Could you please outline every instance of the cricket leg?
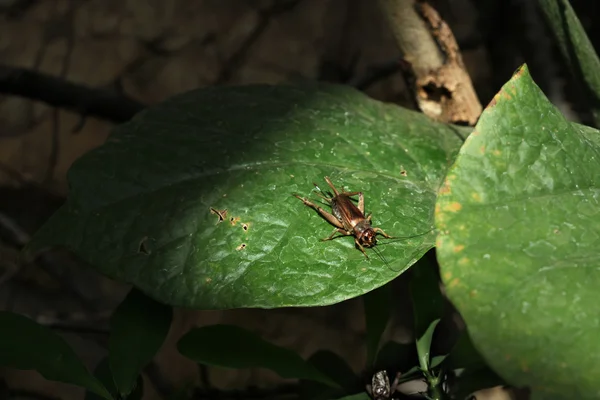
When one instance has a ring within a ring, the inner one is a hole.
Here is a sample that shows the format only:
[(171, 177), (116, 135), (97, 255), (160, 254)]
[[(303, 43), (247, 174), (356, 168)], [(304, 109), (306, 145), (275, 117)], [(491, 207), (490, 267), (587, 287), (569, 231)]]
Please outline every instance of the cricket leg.
[(320, 240), (322, 241), (326, 241), (334, 239), (336, 234), (340, 234), (342, 236), (350, 236), (354, 235), (350, 232), (350, 233), (342, 229), (335, 229), (329, 237)]
[(335, 216), (318, 206), (306, 199), (294, 193), (293, 196), (299, 199), (307, 206), (312, 208), (316, 211), (325, 219), (334, 226), (342, 230), (344, 227), (342, 224)]
[(386, 238), (392, 238), (391, 236), (384, 232), (381, 228), (376, 227), (372, 229), (377, 233), (379, 233)]
[(326, 176), (325, 179), (327, 183), (333, 191), (336, 197), (337, 195), (338, 197), (339, 193), (338, 191), (335, 187), (331, 181), (329, 177)]
[(360, 243), (358, 239), (358, 238), (355, 237), (355, 243), (366, 258), (367, 259), (369, 258), (365, 251), (363, 246)]
[(326, 196), (321, 193), (317, 192), (315, 192), (315, 194), (325, 200), (330, 204), (332, 199)]

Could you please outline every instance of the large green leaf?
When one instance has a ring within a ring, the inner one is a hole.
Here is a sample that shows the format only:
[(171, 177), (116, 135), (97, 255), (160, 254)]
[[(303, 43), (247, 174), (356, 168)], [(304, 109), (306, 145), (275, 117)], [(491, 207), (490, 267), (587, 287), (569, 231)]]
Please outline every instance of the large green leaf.
[(284, 378), (305, 379), (323, 383), (333, 387), (340, 387), (335, 381), (310, 363), (304, 360), (295, 352), (286, 348), (280, 347), (266, 341), (255, 334), (240, 327), (229, 325), (213, 325), (191, 330), (178, 342), (178, 348), (181, 354), (201, 364), (230, 368), (255, 368), (260, 367), (270, 369)]
[(134, 288), (129, 293), (113, 314), (110, 322), (111, 332), (109, 340), (109, 362), (115, 386), (122, 397), (126, 397), (134, 389), (141, 371), (152, 359), (162, 345), (169, 331), (172, 319), (172, 308), (155, 301)]
[(569, 123), (547, 99), (532, 80), (526, 67), (522, 67), (503, 88), (484, 112), (473, 133), (466, 141), (440, 192), (436, 209), (436, 224), (440, 232), (437, 247), (443, 278), (449, 296), (465, 318), (473, 343), (493, 368), (511, 384), (533, 387), (533, 399), (591, 399), (600, 397), (600, 352), (596, 351), (600, 326), (600, 304), (597, 298), (597, 289), (600, 284), (600, 251), (598, 245), (600, 227), (596, 219), (600, 212), (600, 137), (597, 131)]
[[(375, 101), (350, 88), (326, 85), (322, 86), (257, 86), (203, 89), (179, 95), (136, 116), (133, 120), (117, 128), (106, 144), (79, 159), (69, 171), (70, 194), (66, 205), (40, 230), (28, 247), (29, 253), (53, 245), (65, 246), (108, 276), (131, 283), (158, 300), (173, 305), (203, 308), (266, 307), (325, 305), (361, 295), (397, 277), (434, 245), (433, 208), (438, 188), (461, 143), (458, 128), (432, 122), (423, 115)], [(323, 176), (330, 176), (334, 184), (365, 193), (367, 211), (373, 213), (373, 223), (394, 236), (423, 235), (378, 246), (387, 263), (370, 250), (368, 260), (357, 250), (351, 237), (320, 243), (334, 228), (290, 194), (294, 192), (319, 200), (312, 192), (315, 181), (325, 190)], [(210, 210), (227, 210), (224, 222)]]
[(79, 358), (64, 340), (49, 329), (38, 324), (25, 316), (8, 312), (0, 311), (0, 365), (25, 370), (36, 370), (47, 379), (79, 386), (91, 391), (105, 399), (113, 399), (107, 389), (88, 371)]

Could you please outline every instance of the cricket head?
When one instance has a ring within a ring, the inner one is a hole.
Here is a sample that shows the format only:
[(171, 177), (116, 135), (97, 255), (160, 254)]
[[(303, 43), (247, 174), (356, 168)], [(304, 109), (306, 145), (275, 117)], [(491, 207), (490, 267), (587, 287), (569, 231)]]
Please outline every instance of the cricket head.
[(358, 238), (359, 242), (365, 247), (372, 247), (376, 245), (377, 241), (376, 237), (376, 233), (374, 229), (370, 227), (368, 227), (365, 229), (360, 231)]

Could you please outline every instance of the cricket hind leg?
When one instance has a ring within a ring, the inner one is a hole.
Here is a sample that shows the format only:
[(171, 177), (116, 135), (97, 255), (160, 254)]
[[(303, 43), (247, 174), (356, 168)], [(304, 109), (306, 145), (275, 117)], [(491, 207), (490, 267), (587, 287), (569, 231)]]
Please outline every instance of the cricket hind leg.
[(297, 198), (303, 202), (307, 206), (314, 209), (316, 211), (325, 219), (331, 224), (337, 228), (342, 229), (344, 228), (341, 222), (333, 215), (322, 208), (313, 203), (307, 199), (295, 194), (292, 195)]

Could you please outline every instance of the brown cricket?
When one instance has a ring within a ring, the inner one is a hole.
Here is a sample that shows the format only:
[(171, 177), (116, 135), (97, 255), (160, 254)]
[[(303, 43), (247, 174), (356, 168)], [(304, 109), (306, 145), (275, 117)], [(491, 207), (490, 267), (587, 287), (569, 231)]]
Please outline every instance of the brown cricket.
[[(314, 209), (331, 224), (336, 227), (333, 233), (328, 237), (320, 240), (325, 241), (334, 239), (336, 234), (340, 234), (343, 236), (354, 236), (355, 243), (368, 260), (364, 247), (370, 248), (376, 245), (377, 241), (376, 235), (379, 233), (386, 238), (392, 238), (380, 228), (371, 226), (371, 214), (365, 216), (364, 211), (364, 196), (362, 192), (344, 192), (342, 187), (341, 194), (332, 183), (329, 177), (325, 176), (325, 180), (333, 191), (333, 197), (327, 197), (320, 193), (316, 194), (329, 203), (332, 209), (332, 214), (308, 200), (296, 194), (292, 194), (297, 198), (300, 199), (305, 205)], [(353, 203), (352, 196), (358, 196), (358, 207)]]

